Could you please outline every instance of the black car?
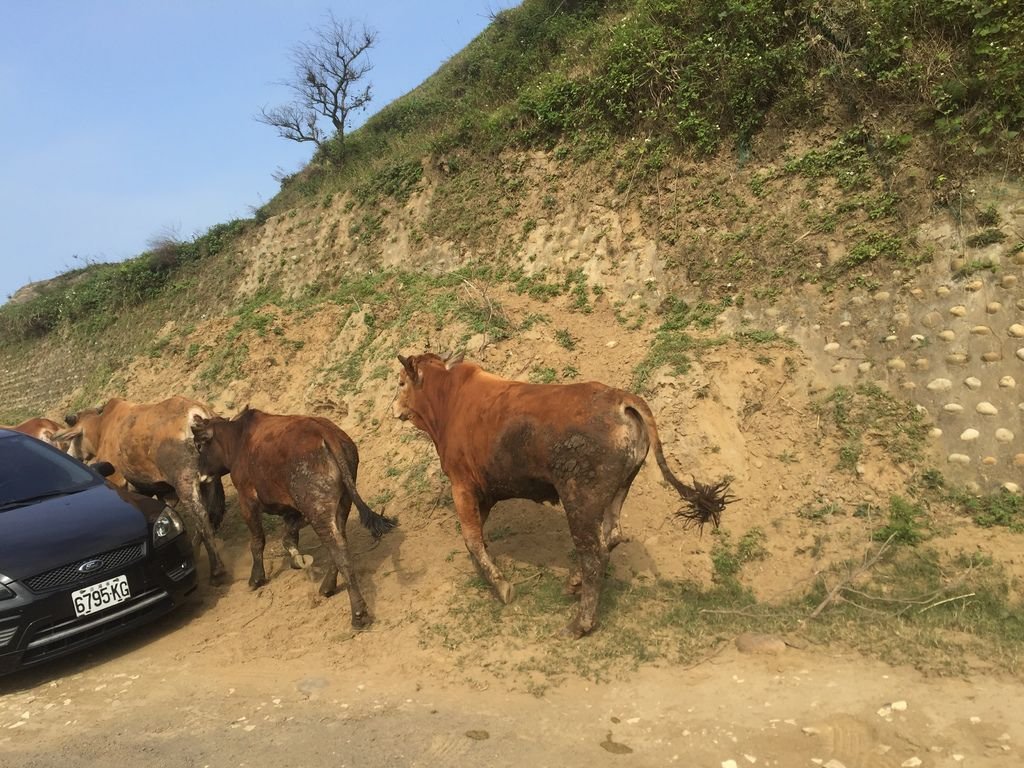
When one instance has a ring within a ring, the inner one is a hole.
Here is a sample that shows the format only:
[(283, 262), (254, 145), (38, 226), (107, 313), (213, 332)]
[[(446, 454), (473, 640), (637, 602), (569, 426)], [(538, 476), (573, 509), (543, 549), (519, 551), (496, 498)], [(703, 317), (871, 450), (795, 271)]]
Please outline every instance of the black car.
[(0, 675), (87, 647), (164, 614), (180, 604), (196, 588), (196, 572), (191, 543), (178, 516), (160, 501), (109, 485), (100, 472), (110, 473), (113, 467), (88, 467), (40, 440), (0, 428)]

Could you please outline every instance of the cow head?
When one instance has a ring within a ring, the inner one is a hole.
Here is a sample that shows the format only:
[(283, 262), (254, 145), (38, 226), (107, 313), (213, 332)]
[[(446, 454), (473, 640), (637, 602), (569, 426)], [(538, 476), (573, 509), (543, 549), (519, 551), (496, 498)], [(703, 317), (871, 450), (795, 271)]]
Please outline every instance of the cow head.
[(58, 444), (68, 453), (81, 461), (88, 463), (95, 459), (100, 438), (102, 409), (87, 409), (74, 414), (69, 414), (64, 418), (69, 428), (58, 432), (53, 435), (53, 440)]
[(194, 415), (191, 425), (191, 429), (195, 446), (198, 452), (198, 468), (202, 476), (219, 477), (229, 471), (221, 442), (216, 439), (217, 433), (216, 424), (225, 420), (218, 417), (207, 419), (199, 415)]
[(398, 354), (398, 359), (402, 366), (399, 381), (399, 391), (393, 407), (394, 416), (402, 421), (409, 420), (419, 429), (427, 431), (424, 419), (428, 407), (427, 398), (424, 392), (424, 381), (439, 372), (447, 371), (457, 364), (463, 362), (463, 352), (442, 357), (432, 353), (405, 357)]

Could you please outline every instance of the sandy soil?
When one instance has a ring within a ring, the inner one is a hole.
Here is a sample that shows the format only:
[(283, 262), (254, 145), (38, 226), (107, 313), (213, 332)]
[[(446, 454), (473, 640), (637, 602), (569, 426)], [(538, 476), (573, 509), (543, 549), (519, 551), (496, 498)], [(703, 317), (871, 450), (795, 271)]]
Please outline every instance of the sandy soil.
[[(693, 668), (650, 666), (609, 684), (570, 679), (539, 697), (517, 690), (477, 669), (475, 682), (450, 667), (450, 659), (417, 650), (400, 627), (350, 635), (342, 599), (312, 599), (306, 573), (282, 572), (259, 595), (252, 595), (241, 581), (198, 598), (177, 614), (105, 648), (0, 681), (0, 754), (6, 768), (118, 765), (173, 766), (545, 766), (812, 766), (886, 768), (901, 766), (1010, 766), (1020, 764), (1024, 691), (1015, 680), (930, 678), (918, 672), (823, 650), (787, 649), (779, 654), (742, 654), (731, 644)], [(305, 603), (307, 627), (282, 624), (295, 608), (289, 601)], [(307, 623), (330, 627), (317, 643)], [(245, 565), (242, 551), (234, 551), (236, 571)]]

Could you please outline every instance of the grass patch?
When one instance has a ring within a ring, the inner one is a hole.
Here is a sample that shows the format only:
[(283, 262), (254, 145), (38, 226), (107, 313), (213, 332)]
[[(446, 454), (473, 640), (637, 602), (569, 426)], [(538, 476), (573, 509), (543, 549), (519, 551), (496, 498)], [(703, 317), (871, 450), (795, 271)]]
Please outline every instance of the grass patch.
[(685, 375), (689, 370), (691, 353), (705, 348), (723, 343), (722, 339), (698, 339), (686, 332), (690, 328), (709, 329), (717, 317), (730, 303), (727, 299), (717, 304), (700, 303), (692, 307), (680, 299), (669, 297), (659, 310), (664, 319), (656, 332), (648, 354), (634, 369), (631, 386), (634, 391), (645, 393), (649, 392), (650, 378), (659, 369), (667, 366), (673, 376)]
[(928, 428), (921, 413), (910, 403), (896, 399), (874, 384), (864, 384), (853, 388), (837, 387), (822, 401), (815, 405), (815, 409), (841, 442), (839, 468), (853, 471), (867, 444), (872, 444), (884, 450), (897, 461), (910, 463), (922, 459)]

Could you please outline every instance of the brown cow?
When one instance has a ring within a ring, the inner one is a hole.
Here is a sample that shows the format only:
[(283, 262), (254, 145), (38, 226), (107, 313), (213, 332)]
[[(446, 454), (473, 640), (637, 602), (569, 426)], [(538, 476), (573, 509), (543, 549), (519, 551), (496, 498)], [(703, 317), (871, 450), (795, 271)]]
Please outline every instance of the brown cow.
[(108, 479), (119, 486), (129, 484), (140, 492), (163, 497), (176, 496), (185, 506), (208, 553), (211, 584), (219, 583), (227, 574), (214, 542), (214, 531), (222, 521), (225, 507), (223, 486), (219, 477), (202, 476), (198, 466), (198, 453), (192, 440), (191, 425), (193, 416), (209, 417), (213, 415), (208, 407), (192, 399), (176, 396), (154, 404), (135, 404), (120, 398), (114, 398), (98, 409), (89, 409), (65, 417), (70, 427), (57, 434), (57, 438), (71, 441), (70, 453), (83, 461), (108, 461), (116, 468), (116, 473)]
[(631, 485), (652, 446), (662, 475), (693, 509), (680, 515), (695, 524), (719, 523), (721, 511), (729, 500), (728, 483), (688, 486), (675, 478), (666, 463), (652, 413), (645, 401), (635, 395), (594, 382), (563, 385), (528, 384), (499, 378), (474, 365), (428, 353), (408, 358), (398, 355), (402, 366), (394, 415), (426, 432), (434, 442), (443, 470), (451, 481), (452, 493), (465, 544), (478, 567), (505, 604), (511, 600), (513, 589), (489, 557), (481, 530), (493, 505), (502, 499), (517, 498), (563, 504), (578, 557), (579, 573), (570, 578), (570, 586), (581, 585), (580, 608), (566, 630), (577, 638), (595, 628), (599, 595), (610, 551), (624, 539), (619, 522), (620, 510)]
[(291, 556), (293, 567), (302, 567), (297, 545), (299, 528), (308, 522), (331, 554), (331, 564), (319, 590), (326, 596), (335, 593), (339, 568), (347, 581), (353, 628), (366, 628), (372, 621), (350, 565), (345, 528), (353, 500), (358, 510), (361, 522), (376, 539), (392, 528), (396, 522), (373, 511), (358, 494), (355, 483), (359, 461), (357, 447), (347, 434), (327, 419), (307, 416), (274, 415), (247, 408), (231, 420), (220, 418), (195, 418), (192, 427), (200, 468), (207, 474), (230, 474), (238, 495), (240, 511), (250, 529), (253, 564), (249, 584), (254, 589), (267, 582), (263, 558), (265, 539), (261, 514), (283, 515), (286, 527), (284, 546)]
[(26, 434), (55, 446), (66, 452), (70, 444), (66, 441), (59, 442), (53, 438), (62, 430), (62, 426), (57, 422), (46, 418), (31, 418), (15, 426), (0, 426), (0, 429), (8, 429)]

